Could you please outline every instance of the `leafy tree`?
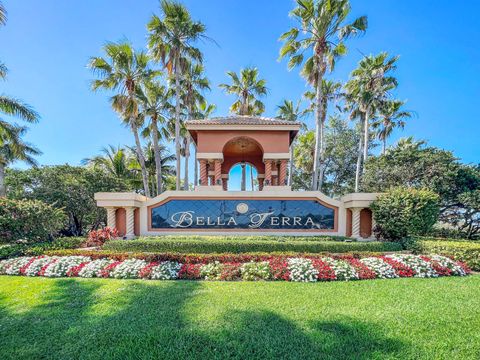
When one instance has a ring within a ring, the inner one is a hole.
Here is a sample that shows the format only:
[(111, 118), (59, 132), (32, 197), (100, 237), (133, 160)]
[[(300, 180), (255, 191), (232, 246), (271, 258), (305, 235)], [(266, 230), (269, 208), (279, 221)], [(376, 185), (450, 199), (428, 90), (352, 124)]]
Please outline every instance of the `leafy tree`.
[(46, 166), (24, 170), (8, 170), (6, 178), (7, 192), (9, 198), (18, 199), (29, 199), (42, 201), (64, 211), (68, 217), (67, 226), (60, 232), (64, 235), (71, 236), (81, 236), (89, 230), (97, 228), (100, 223), (105, 222), (106, 218), (105, 210), (96, 206), (93, 193), (105, 191), (125, 191), (130, 190), (129, 186), (123, 181), (107, 174), (103, 171), (82, 167), (76, 167), (68, 165), (60, 165), (58, 166)]
[(231, 84), (220, 84), (219, 87), (223, 89), (228, 94), (234, 94), (238, 99), (231, 105), (230, 110), (233, 113), (241, 115), (261, 115), (265, 110), (264, 104), (257, 98), (267, 95), (266, 79), (259, 79), (259, 73), (257, 68), (252, 67), (248, 67), (240, 70), (240, 75), (239, 75), (232, 71), (228, 71), (227, 74), (231, 80)]
[(456, 227), (463, 227), (467, 233), (470, 227), (474, 231), (478, 217), (475, 210), (476, 191), (480, 189), (480, 167), (461, 164), (451, 152), (426, 145), (424, 141), (415, 141), (412, 137), (399, 140), (397, 145), (388, 149), (385, 154), (377, 157), (371, 157), (367, 163), (361, 190), (369, 192), (383, 192), (392, 187), (401, 186), (415, 188), (427, 188), (440, 195), (440, 220)]
[[(296, 121), (300, 121), (300, 122), (304, 130), (307, 126), (299, 120), (305, 117), (310, 111), (309, 109), (300, 110), (301, 104), (300, 100), (294, 105), (293, 100), (284, 100), (281, 104), (277, 106), (277, 117), (280, 119), (296, 122)], [(288, 185), (292, 185), (293, 174), (294, 170), (294, 144), (292, 143), (290, 147), (289, 171), (288, 180)]]
[(141, 166), (144, 189), (146, 197), (150, 197), (147, 173), (145, 165), (145, 159), (142, 149), (139, 134), (139, 127), (141, 127), (139, 112), (138, 100), (136, 96), (136, 89), (142, 84), (156, 76), (159, 73), (148, 68), (149, 57), (143, 52), (135, 52), (128, 42), (124, 42), (114, 43), (110, 42), (105, 45), (103, 49), (107, 58), (99, 57), (92, 57), (88, 66), (94, 73), (98, 75), (99, 79), (92, 81), (92, 89), (95, 91), (99, 89), (107, 89), (119, 92), (111, 98), (113, 109), (118, 112), (126, 125), (130, 128), (135, 140), (137, 156)]
[(101, 150), (101, 154), (90, 158), (83, 159), (81, 164), (91, 167), (97, 171), (103, 171), (108, 175), (128, 183), (132, 181), (134, 176), (132, 169), (133, 163), (137, 160), (131, 156), (130, 151), (120, 146), (115, 148), (113, 145), (109, 145)]
[(199, 49), (194, 46), (195, 42), (206, 38), (205, 33), (205, 25), (192, 19), (186, 7), (178, 2), (163, 0), (160, 2), (162, 14), (162, 19), (154, 14), (147, 26), (149, 32), (148, 45), (154, 59), (161, 62), (167, 68), (169, 76), (173, 75), (175, 83), (175, 96), (176, 100), (175, 109), (175, 138), (176, 160), (176, 189), (180, 191), (180, 158), (181, 146), (180, 137), (181, 125), (180, 121), (181, 111), (181, 80), (188, 63), (191, 59), (197, 62), (202, 62), (202, 55)]
[[(356, 19), (352, 23), (345, 24), (346, 19), (350, 12), (350, 4), (348, 0), (296, 0), (296, 7), (289, 13), (301, 26), (292, 28), (279, 38), (286, 41), (280, 51), (280, 58), (289, 57), (288, 68), (291, 69), (303, 63), (301, 73), (316, 89), (315, 102), (315, 115), (316, 129), (315, 136), (316, 140), (314, 162), (313, 190), (317, 190), (320, 171), (320, 157), (321, 149), (325, 147), (320, 142), (323, 113), (322, 99), (324, 98), (322, 86), (315, 86), (321, 84), (327, 69), (333, 70), (337, 58), (346, 53), (346, 46), (344, 42), (348, 37), (365, 31), (367, 27), (367, 18), (363, 16)], [(305, 54), (308, 50), (309, 55), (305, 60)]]
[(42, 154), (39, 150), (30, 144), (23, 141), (22, 137), (27, 130), (27, 128), (15, 125), (6, 124), (6, 131), (0, 139), (0, 197), (6, 196), (5, 177), (5, 170), (7, 166), (16, 161), (22, 161), (32, 166), (38, 166), (34, 156)]

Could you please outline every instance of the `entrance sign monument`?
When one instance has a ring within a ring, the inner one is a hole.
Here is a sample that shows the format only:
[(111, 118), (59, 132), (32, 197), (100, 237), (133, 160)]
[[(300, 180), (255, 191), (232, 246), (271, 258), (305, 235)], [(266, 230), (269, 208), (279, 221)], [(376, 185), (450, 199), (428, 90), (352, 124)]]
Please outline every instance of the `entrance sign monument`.
[[(193, 191), (167, 191), (152, 199), (136, 193), (96, 193), (95, 198), (98, 206), (106, 208), (108, 226), (116, 227), (121, 235), (130, 238), (141, 235), (190, 234), (224, 234), (329, 235), (349, 236), (362, 240), (371, 240), (374, 223), (369, 206), (378, 195), (374, 193), (356, 193), (348, 194), (339, 199), (333, 199), (317, 191), (292, 191), (287, 181), (287, 170), (290, 157), (290, 147), (300, 128), (300, 123), (261, 117), (238, 116), (187, 121), (185, 125), (197, 147), (196, 159), (199, 163), (200, 179)], [(231, 168), (239, 163), (243, 168), (247, 163), (256, 168), (256, 191), (229, 191), (229, 173)]]

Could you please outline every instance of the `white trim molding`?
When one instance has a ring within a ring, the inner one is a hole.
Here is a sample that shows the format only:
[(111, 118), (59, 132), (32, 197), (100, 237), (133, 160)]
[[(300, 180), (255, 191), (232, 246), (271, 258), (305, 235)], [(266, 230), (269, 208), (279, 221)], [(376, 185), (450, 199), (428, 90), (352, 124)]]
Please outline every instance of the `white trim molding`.
[(197, 152), (196, 157), (199, 161), (201, 159), (210, 160), (222, 160), (223, 162), (224, 156), (223, 158), (223, 153), (198, 153)]
[(290, 153), (286, 152), (288, 153), (264, 153), (263, 158), (263, 160), (289, 160), (290, 156)]

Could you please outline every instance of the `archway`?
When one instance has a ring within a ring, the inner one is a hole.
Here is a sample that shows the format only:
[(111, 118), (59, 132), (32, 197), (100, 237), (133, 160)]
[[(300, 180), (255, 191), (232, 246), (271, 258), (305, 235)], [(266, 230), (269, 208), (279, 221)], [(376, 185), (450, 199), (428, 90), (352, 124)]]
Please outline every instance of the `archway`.
[[(230, 139), (223, 147), (223, 152), (222, 177), (225, 176), (227, 183), (226, 189), (233, 191), (237, 191), (244, 190), (249, 191), (260, 190), (262, 184), (258, 181), (263, 181), (264, 171), (263, 154), (263, 150), (259, 143), (255, 140), (245, 136)], [(241, 186), (244, 178), (244, 188)]]
[(244, 180), (245, 191), (259, 191), (258, 172), (254, 165), (250, 164), (248, 161), (243, 163), (238, 163), (232, 166), (228, 174), (228, 191), (242, 191), (242, 183)]

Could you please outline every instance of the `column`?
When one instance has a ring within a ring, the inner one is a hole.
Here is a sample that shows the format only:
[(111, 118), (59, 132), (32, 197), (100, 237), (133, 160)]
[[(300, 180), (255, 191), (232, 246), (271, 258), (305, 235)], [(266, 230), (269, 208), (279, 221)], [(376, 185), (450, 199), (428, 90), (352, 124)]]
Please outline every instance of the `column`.
[(258, 178), (259, 187), (259, 191), (262, 191), (263, 189), (264, 182), (264, 178)]
[(363, 208), (351, 208), (352, 214), (352, 237), (355, 238), (360, 238), (360, 213), (362, 209)]
[(116, 228), (116, 208), (112, 207), (108, 207), (106, 208), (107, 212), (107, 226), (113, 229), (114, 228)]
[(133, 207), (127, 207), (125, 208), (126, 212), (126, 233), (125, 235), (127, 239), (130, 239), (135, 237), (134, 228), (134, 212), (135, 208)]
[(272, 161), (270, 160), (264, 160), (265, 166), (265, 186), (272, 185)]
[(227, 177), (223, 177), (223, 190), (226, 191), (228, 190), (228, 175)]
[(280, 161), (279, 178), (279, 186), (283, 186), (286, 185), (287, 173), (287, 160), (282, 160)]
[(204, 159), (203, 159), (199, 161), (200, 163), (200, 185), (204, 186), (208, 185), (207, 165), (207, 161)]
[(215, 160), (214, 161), (214, 173), (215, 171), (214, 180), (214, 185), (221, 185), (221, 180), (222, 176), (221, 171), (221, 160), (217, 159)]

